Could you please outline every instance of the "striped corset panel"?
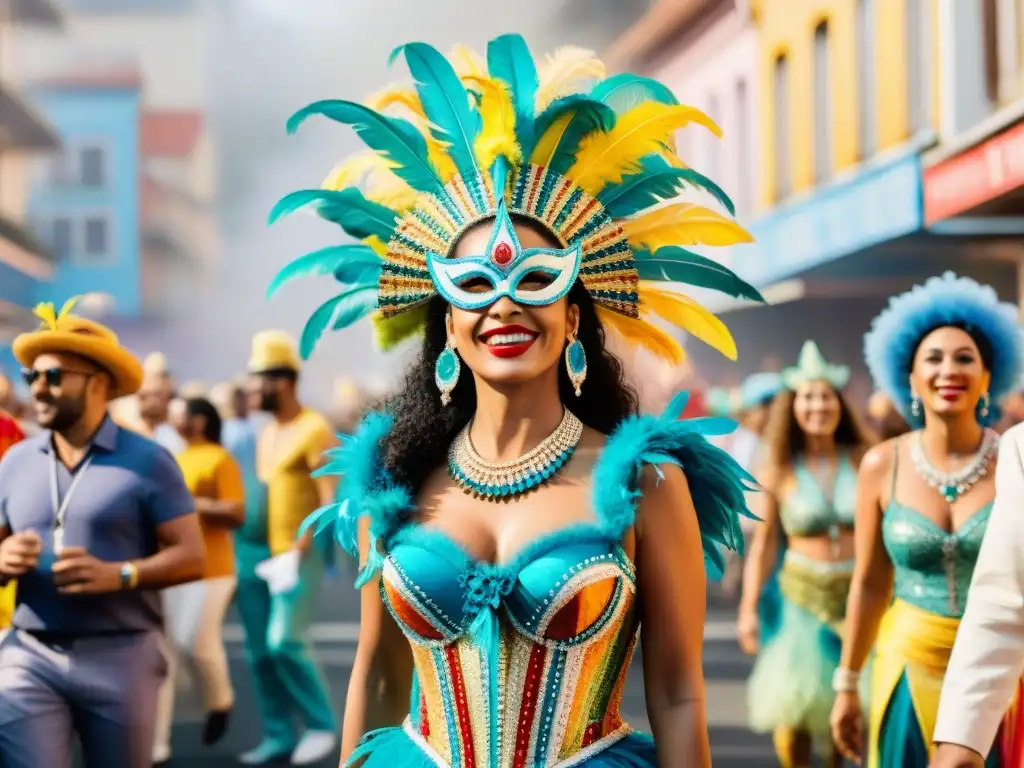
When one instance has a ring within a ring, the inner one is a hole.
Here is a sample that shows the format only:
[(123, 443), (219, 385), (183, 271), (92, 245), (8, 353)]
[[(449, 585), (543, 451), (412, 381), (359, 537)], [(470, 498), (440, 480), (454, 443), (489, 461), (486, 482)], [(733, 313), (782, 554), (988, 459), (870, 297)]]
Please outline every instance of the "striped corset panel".
[(554, 543), (543, 551), (533, 548), (529, 559), (503, 568), (440, 555), (425, 544), (394, 546), (384, 565), (381, 584), (382, 597), (411, 642), (420, 693), (406, 724), (407, 731), (437, 765), (464, 768), (526, 768), (574, 765), (610, 746), (629, 732), (618, 710), (639, 627), (633, 566), (617, 546), (593, 541)]

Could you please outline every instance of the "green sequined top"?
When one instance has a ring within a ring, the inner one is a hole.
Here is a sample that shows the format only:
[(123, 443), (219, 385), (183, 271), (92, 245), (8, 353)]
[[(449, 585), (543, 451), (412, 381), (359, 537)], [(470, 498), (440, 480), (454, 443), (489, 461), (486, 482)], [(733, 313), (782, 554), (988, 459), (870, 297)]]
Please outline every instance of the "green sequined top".
[(992, 506), (991, 501), (976, 512), (954, 532), (950, 533), (942, 529), (928, 517), (894, 500), (898, 459), (898, 448), (893, 470), (892, 491), (882, 519), (882, 535), (885, 548), (894, 567), (894, 591), (896, 597), (921, 609), (947, 617), (959, 618), (963, 615), (970, 583)]

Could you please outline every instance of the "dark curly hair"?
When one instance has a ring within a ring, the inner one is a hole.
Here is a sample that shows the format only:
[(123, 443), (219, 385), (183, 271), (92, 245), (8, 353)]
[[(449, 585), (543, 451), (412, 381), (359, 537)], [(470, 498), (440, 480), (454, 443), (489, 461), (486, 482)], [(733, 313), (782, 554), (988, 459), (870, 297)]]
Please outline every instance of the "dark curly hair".
[[(772, 400), (763, 438), (765, 460), (776, 467), (782, 468), (792, 466), (792, 462), (804, 453), (806, 437), (798, 423), (794, 411), (795, 393), (785, 388)], [(876, 438), (865, 425), (842, 392), (833, 388), (840, 404), (841, 416), (834, 437), (836, 445), (852, 452), (859, 461), (861, 455), (876, 442)]]
[[(394, 416), (394, 425), (388, 440), (386, 462), (394, 480), (417, 493), (430, 473), (447, 462), (448, 449), (459, 432), (472, 418), (477, 403), (473, 377), (465, 370), (455, 387), (450, 404), (442, 408), (434, 378), (435, 360), (445, 347), (447, 340), (445, 318), (448, 305), (441, 297), (434, 297), (428, 307), (423, 344), (419, 355), (407, 372), (402, 390), (387, 401), (385, 407)], [(564, 366), (559, 365), (559, 397), (584, 424), (606, 435), (611, 433), (621, 421), (639, 410), (637, 392), (626, 382), (621, 361), (604, 346), (604, 330), (596, 314), (593, 301), (581, 282), (577, 281), (568, 295), (568, 302), (579, 307), (578, 339), (583, 345), (587, 358), (587, 376), (580, 398), (576, 396)]]

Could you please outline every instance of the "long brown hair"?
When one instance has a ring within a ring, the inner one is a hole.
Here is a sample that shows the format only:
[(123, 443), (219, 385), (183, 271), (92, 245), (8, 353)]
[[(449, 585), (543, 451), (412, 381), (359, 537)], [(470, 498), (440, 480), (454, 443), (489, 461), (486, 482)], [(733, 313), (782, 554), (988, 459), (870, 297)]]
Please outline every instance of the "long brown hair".
[[(805, 434), (797, 422), (794, 412), (795, 393), (785, 388), (772, 401), (763, 439), (765, 461), (770, 465), (778, 468), (791, 466), (793, 460), (805, 451)], [(834, 438), (837, 446), (846, 449), (854, 455), (854, 462), (858, 461), (865, 451), (875, 442), (875, 438), (841, 392), (834, 390), (840, 402), (840, 419)]]

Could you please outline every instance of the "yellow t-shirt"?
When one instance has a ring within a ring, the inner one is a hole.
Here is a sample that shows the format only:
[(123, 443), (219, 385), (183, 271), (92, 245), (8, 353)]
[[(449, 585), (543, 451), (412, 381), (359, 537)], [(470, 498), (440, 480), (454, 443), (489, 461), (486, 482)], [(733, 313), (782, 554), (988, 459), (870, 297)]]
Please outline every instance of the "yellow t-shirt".
[(16, 582), (12, 581), (5, 586), (0, 588), (0, 631), (10, 626), (14, 613), (16, 601)]
[(310, 474), (323, 463), (323, 452), (335, 442), (329, 423), (323, 416), (311, 410), (303, 409), (296, 418), (284, 425), (271, 420), (261, 432), (257, 447), (257, 475), (267, 486), (267, 512), (268, 544), (272, 555), (284, 553), (293, 547), (300, 525), (306, 517), (320, 506), (319, 492)]
[[(213, 499), (217, 501), (231, 501), (244, 502), (244, 486), (241, 469), (233, 457), (220, 445), (209, 443), (189, 446), (176, 456), (188, 488), (194, 497)], [(228, 528), (205, 521), (200, 514), (200, 522), (206, 550), (206, 567), (203, 578), (214, 578), (233, 575), (235, 571), (232, 533)]]

